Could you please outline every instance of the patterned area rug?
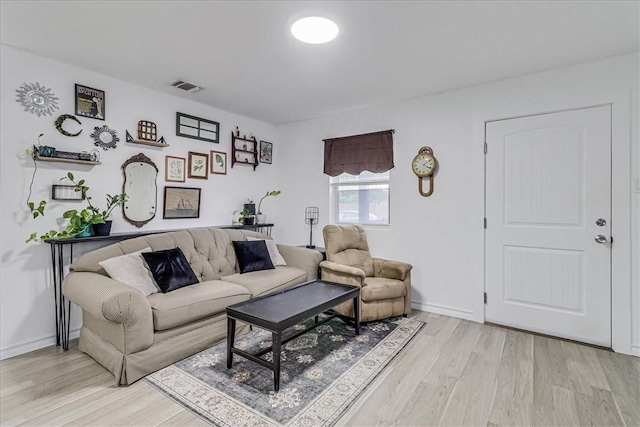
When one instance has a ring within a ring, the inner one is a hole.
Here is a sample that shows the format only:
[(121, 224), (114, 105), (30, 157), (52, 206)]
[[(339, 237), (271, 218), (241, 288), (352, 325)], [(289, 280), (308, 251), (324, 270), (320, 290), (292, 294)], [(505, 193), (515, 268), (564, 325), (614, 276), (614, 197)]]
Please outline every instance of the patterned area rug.
[[(332, 426), (365, 389), (424, 326), (424, 322), (403, 318), (369, 323), (361, 326), (361, 334), (357, 337), (353, 327), (335, 318), (284, 345), (282, 349), (280, 391), (274, 392), (272, 371), (235, 354), (232, 369), (226, 368), (226, 341), (147, 376), (146, 381), (211, 424), (219, 426)], [(271, 333), (255, 328), (253, 332), (236, 337), (236, 346), (252, 353), (271, 346)], [(311, 320), (291, 329), (300, 331), (312, 324)], [(261, 357), (271, 362), (273, 353), (269, 352)]]

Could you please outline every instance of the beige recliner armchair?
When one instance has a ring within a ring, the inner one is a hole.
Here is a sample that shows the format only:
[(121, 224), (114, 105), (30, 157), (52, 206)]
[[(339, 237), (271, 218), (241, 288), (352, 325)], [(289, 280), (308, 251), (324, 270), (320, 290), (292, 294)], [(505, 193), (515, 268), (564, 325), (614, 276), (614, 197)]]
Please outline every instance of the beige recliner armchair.
[[(326, 225), (323, 230), (327, 261), (320, 263), (323, 280), (360, 286), (361, 290), (360, 299), (360, 317), (363, 322), (387, 318), (393, 316), (406, 315), (411, 312), (411, 273), (412, 265), (402, 262), (373, 258), (370, 253), (364, 228), (360, 225)], [(353, 318), (353, 305), (350, 301), (335, 307), (336, 313)]]

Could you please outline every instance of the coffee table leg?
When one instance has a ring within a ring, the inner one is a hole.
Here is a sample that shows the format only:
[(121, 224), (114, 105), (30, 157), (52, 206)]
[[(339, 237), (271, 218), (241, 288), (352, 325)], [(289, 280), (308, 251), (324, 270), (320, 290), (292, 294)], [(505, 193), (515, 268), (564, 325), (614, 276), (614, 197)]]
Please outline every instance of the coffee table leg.
[(359, 300), (359, 296), (353, 299), (354, 308), (355, 326), (356, 335), (360, 335), (360, 313)]
[(234, 345), (236, 323), (236, 319), (227, 316), (228, 321), (227, 342), (227, 369), (232, 367), (233, 356), (232, 349)]
[(280, 368), (281, 348), (282, 334), (279, 332), (272, 332), (272, 348), (273, 354), (274, 376), (274, 389), (277, 393), (279, 391), (280, 381)]

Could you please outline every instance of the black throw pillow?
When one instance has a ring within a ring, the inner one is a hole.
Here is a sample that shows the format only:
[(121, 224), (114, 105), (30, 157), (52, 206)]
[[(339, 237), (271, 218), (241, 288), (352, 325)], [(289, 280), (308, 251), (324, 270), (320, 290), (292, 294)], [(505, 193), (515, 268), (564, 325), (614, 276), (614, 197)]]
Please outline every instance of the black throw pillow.
[(141, 253), (147, 264), (156, 282), (163, 293), (166, 293), (198, 282), (197, 278), (183, 253), (180, 248), (171, 249), (145, 253)]
[(264, 240), (258, 241), (233, 241), (234, 248), (239, 265), (241, 273), (244, 273), (269, 269), (274, 269), (266, 244)]

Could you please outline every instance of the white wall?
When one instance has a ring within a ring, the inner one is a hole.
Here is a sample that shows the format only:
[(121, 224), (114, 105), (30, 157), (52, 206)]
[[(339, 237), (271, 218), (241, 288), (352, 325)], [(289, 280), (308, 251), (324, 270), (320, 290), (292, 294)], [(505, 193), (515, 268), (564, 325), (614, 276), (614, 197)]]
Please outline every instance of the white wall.
[[(158, 207), (162, 206), (165, 155), (186, 157), (188, 151), (230, 150), (230, 132), (236, 126), (274, 143), (274, 165), (260, 165), (254, 173), (249, 167), (228, 168), (228, 176), (211, 176), (208, 181), (188, 179), (184, 186), (202, 188), (203, 204), (199, 220), (162, 220), (161, 212), (143, 229), (158, 230), (230, 223), (232, 210), (239, 209), (247, 196), (257, 200), (266, 190), (282, 189), (280, 197), (266, 200), (263, 209), (276, 224), (273, 236), (280, 242), (300, 245), (308, 243), (308, 229), (304, 224), (304, 207), (312, 205), (320, 207), (321, 223), (314, 231), (316, 245), (322, 245), (321, 228), (329, 222), (329, 180), (322, 172), (324, 138), (395, 128), (395, 168), (391, 174), (391, 227), (367, 228), (373, 254), (413, 263), (414, 307), (480, 321), (484, 319), (484, 310), (481, 298), (483, 290), (483, 182), (484, 170), (482, 146), (485, 120), (539, 113), (613, 102), (614, 204), (614, 300), (623, 302), (614, 307), (614, 350), (640, 355), (640, 189), (640, 148), (638, 142), (638, 55), (628, 55), (471, 88), (358, 110), (278, 127), (242, 117), (1, 45), (0, 189), (1, 255), (0, 290), (0, 359), (53, 344), (55, 331), (48, 244), (23, 244), (30, 231), (45, 231), (55, 226), (57, 216), (74, 204), (51, 202), (46, 219), (31, 220), (25, 205), (33, 164), (23, 151), (36, 142), (38, 133), (46, 133), (41, 142), (68, 151), (90, 150), (93, 146), (89, 135), (95, 126), (106, 124), (118, 131), (121, 141), (117, 149), (102, 153), (102, 166), (39, 164), (33, 199), (49, 198), (50, 186), (69, 170), (88, 180), (94, 200), (102, 200), (104, 194), (120, 192), (122, 184), (121, 162), (142, 151), (158, 165)], [(83, 136), (70, 139), (59, 134), (52, 124), (58, 114), (74, 112), (73, 93), (75, 82), (106, 91), (106, 121), (83, 119)], [(39, 118), (21, 109), (14, 92), (24, 82), (38, 82), (52, 89), (60, 99), (56, 115)], [(221, 122), (221, 144), (212, 144), (174, 136), (176, 110)], [(408, 165), (422, 145), (431, 145), (440, 163), (434, 195), (426, 199), (417, 194), (417, 180)], [(160, 149), (124, 143), (125, 128), (134, 135), (138, 119), (152, 120), (171, 147)], [(135, 231), (116, 210), (113, 232)], [(72, 332), (80, 326), (80, 313), (73, 309)]]
[[(289, 224), (279, 234), (284, 243), (303, 244), (308, 241), (308, 229), (304, 224), (304, 208), (312, 204), (320, 208), (321, 222), (317, 229), (316, 245), (322, 245), (321, 228), (330, 221), (329, 180), (323, 173), (323, 139), (395, 128), (395, 168), (391, 173), (391, 225), (387, 227), (369, 227), (367, 232), (373, 255), (406, 261), (413, 264), (413, 304), (417, 308), (479, 321), (484, 321), (483, 289), (483, 246), (484, 160), (483, 153), (484, 121), (602, 104), (613, 103), (613, 233), (616, 239), (613, 254), (614, 277), (613, 346), (616, 351), (640, 355), (640, 283), (639, 275), (640, 205), (637, 183), (640, 178), (640, 151), (638, 145), (638, 54), (632, 54), (465, 89), (368, 108), (278, 127), (279, 160), (287, 165), (287, 174), (281, 176), (282, 201), (288, 209), (277, 212), (276, 222)], [(417, 190), (417, 179), (410, 168), (410, 161), (424, 144), (432, 147), (441, 167), (435, 179), (435, 193), (429, 198), (420, 197)]]
[[(75, 203), (53, 201), (49, 204), (45, 218), (31, 219), (25, 203), (34, 166), (24, 150), (36, 143), (38, 134), (43, 132), (42, 144), (51, 145), (65, 151), (88, 151), (95, 147), (90, 136), (94, 127), (106, 124), (117, 131), (120, 141), (116, 150), (101, 151), (103, 165), (93, 166), (39, 162), (32, 200), (49, 199), (51, 186), (69, 171), (87, 180), (93, 200), (103, 204), (105, 194), (120, 193), (123, 183), (122, 162), (141, 151), (153, 160), (160, 170), (158, 177), (158, 208), (156, 217), (141, 230), (159, 230), (200, 226), (230, 224), (233, 210), (240, 209), (247, 198), (257, 199), (268, 190), (274, 189), (278, 167), (279, 145), (274, 143), (274, 164), (260, 165), (255, 172), (248, 166), (228, 167), (228, 175), (211, 175), (208, 180), (189, 179), (184, 183), (164, 183), (164, 155), (184, 157), (191, 151), (207, 153), (211, 150), (226, 151), (230, 160), (230, 131), (239, 125), (241, 132), (253, 133), (260, 139), (275, 142), (276, 128), (272, 125), (225, 112), (177, 97), (170, 96), (119, 80), (1, 45), (0, 50), (1, 58), (1, 86), (0, 157), (1, 161), (0, 204), (1, 225), (0, 324), (0, 359), (56, 343), (49, 245), (42, 243), (23, 243), (32, 231), (43, 232), (56, 227), (56, 220), (63, 211), (79, 206)], [(83, 131), (79, 137), (71, 138), (59, 134), (52, 124), (59, 114), (74, 114), (74, 83), (104, 90), (106, 94), (106, 121), (81, 118)], [(199, 219), (181, 220), (162, 220), (163, 189), (167, 185), (202, 188), (202, 205)], [(24, 82), (41, 84), (51, 89), (59, 99), (59, 108), (53, 116), (40, 117), (25, 111), (16, 100), (16, 91)], [(220, 145), (175, 136), (175, 115), (177, 111), (220, 122)], [(170, 146), (163, 149), (125, 143), (125, 129), (137, 137), (137, 122), (144, 119), (157, 123), (159, 136), (163, 136)], [(116, 209), (112, 215), (114, 221), (112, 233), (138, 230), (122, 219), (121, 210)], [(81, 313), (75, 307), (72, 313), (72, 337), (77, 335)], [(75, 246), (76, 254), (97, 247)], [(275, 209), (274, 205), (265, 205), (263, 210)]]

